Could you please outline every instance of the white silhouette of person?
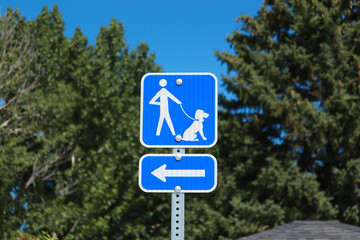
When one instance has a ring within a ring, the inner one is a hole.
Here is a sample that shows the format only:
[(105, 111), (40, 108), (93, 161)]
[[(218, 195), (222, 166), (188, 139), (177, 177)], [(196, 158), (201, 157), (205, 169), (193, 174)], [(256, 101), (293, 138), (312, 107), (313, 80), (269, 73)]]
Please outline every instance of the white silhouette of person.
[[(156, 137), (160, 135), (164, 119), (165, 119), (169, 127), (172, 134), (175, 135), (175, 131), (170, 117), (168, 103), (168, 98), (169, 98), (178, 104), (182, 104), (179, 100), (170, 93), (165, 87), (167, 85), (167, 81), (164, 79), (159, 80), (159, 85), (163, 88), (150, 100), (149, 104), (158, 105), (160, 105), (160, 115), (157, 129), (156, 133)], [(159, 97), (159, 102), (156, 101)]]

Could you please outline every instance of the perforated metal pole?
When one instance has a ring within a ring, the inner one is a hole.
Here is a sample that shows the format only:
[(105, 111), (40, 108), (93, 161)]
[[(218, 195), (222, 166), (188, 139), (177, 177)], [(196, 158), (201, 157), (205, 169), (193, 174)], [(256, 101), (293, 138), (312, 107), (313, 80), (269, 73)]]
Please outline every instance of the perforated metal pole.
[[(185, 210), (184, 208), (185, 204), (185, 194), (181, 193), (181, 189), (178, 185), (174, 190), (174, 193), (172, 193), (171, 214), (171, 240), (184, 240)], [(173, 149), (173, 154), (176, 154), (175, 158), (177, 161), (181, 161), (181, 155), (185, 153), (185, 149)]]
[(184, 224), (185, 210), (184, 212), (185, 198), (184, 193), (178, 193), (174, 192), (173, 194), (172, 192), (172, 200), (171, 227), (171, 240), (184, 240)]

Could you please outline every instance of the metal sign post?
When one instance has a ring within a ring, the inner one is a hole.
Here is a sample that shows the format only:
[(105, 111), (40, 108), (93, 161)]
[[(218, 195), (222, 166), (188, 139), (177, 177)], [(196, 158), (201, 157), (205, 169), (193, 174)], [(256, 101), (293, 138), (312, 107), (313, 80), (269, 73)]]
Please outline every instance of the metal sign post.
[(184, 232), (185, 212), (185, 208), (184, 210), (185, 202), (185, 194), (180, 192), (176, 192), (176, 190), (181, 191), (179, 187), (178, 189), (175, 189), (175, 191), (172, 195), (171, 214), (171, 240), (184, 240)]
[[(185, 210), (185, 193), (181, 193), (181, 188), (178, 186), (176, 186), (173, 193), (172, 194), (171, 215), (171, 240), (184, 240)], [(172, 150), (172, 153), (175, 154), (175, 158), (177, 161), (181, 161), (181, 155), (185, 154), (185, 149), (181, 148), (176, 148)]]

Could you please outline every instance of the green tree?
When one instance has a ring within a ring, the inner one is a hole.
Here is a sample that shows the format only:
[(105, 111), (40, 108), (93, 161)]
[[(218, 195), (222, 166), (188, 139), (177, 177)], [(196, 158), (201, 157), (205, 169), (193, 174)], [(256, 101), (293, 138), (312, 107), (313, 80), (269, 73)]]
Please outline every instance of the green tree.
[(25, 19), (19, 16), (18, 10), (13, 13), (9, 9), (5, 16), (0, 19), (0, 97), (2, 101), (0, 108), (0, 189), (1, 193), (0, 204), (0, 231), (3, 237), (8, 235), (4, 231), (9, 232), (21, 224), (24, 214), (23, 202), (14, 195), (24, 194), (18, 182), (24, 180), (26, 170), (32, 166), (32, 161), (35, 155), (27, 154), (26, 149), (32, 145), (30, 140), (35, 138), (36, 133), (32, 129), (34, 124), (30, 124), (27, 128), (23, 127), (35, 116), (24, 110), (30, 108), (31, 103), (25, 103), (24, 99), (41, 84), (41, 72), (29, 70), (35, 65), (36, 57), (33, 50), (34, 46), (31, 36), (30, 29), (26, 27)]
[(145, 149), (140, 147), (139, 139), (140, 78), (147, 72), (158, 72), (162, 69), (154, 63), (154, 54), (149, 54), (149, 49), (145, 43), (140, 43), (136, 49), (130, 50), (126, 43), (122, 24), (113, 20), (108, 27), (101, 27), (95, 46), (88, 44), (80, 29), (76, 30), (73, 37), (68, 40), (64, 35), (64, 24), (56, 5), (50, 13), (45, 7), (36, 19), (27, 21), (16, 12), (9, 9), (4, 17), (0, 18), (1, 27), (0, 32), (1, 49), (0, 70), (1, 81), (0, 96), (5, 102), (0, 111), (0, 160), (1, 166), (0, 187), (1, 193), (0, 234), (1, 238), (15, 237), (20, 227), (29, 233), (39, 235), (43, 231), (63, 239), (165, 239), (169, 237), (170, 201), (169, 196), (162, 194), (147, 196), (139, 189), (137, 181), (138, 162)]
[(220, 135), (218, 145), (220, 182), (218, 195), (231, 204), (220, 207), (224, 221), (220, 229), (224, 236), (233, 237), (245, 235), (297, 219), (336, 219), (349, 223), (359, 225), (360, 193), (360, 94), (360, 44), (358, 40), (360, 36), (360, 6), (358, 1), (318, 0), (266, 0), (255, 17), (243, 15), (236, 20), (241, 21), (241, 28), (227, 38), (234, 52), (216, 52), (217, 57), (228, 67), (228, 75), (223, 77), (224, 85), (231, 96), (221, 96)]

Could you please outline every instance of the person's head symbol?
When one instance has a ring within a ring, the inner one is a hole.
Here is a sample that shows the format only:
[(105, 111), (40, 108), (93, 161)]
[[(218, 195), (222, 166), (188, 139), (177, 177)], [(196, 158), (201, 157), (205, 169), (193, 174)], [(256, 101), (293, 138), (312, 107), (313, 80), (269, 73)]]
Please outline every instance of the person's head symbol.
[(165, 79), (161, 79), (159, 82), (159, 84), (161, 87), (165, 87), (167, 85), (167, 81)]

